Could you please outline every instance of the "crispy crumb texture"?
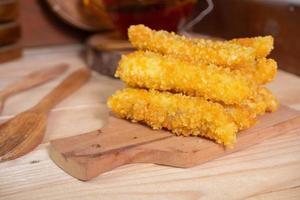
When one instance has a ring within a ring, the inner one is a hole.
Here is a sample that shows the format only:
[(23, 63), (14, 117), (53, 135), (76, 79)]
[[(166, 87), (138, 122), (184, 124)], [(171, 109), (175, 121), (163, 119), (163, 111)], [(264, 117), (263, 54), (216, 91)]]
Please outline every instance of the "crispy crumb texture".
[(258, 58), (263, 58), (269, 55), (272, 50), (273, 50), (274, 46), (274, 40), (272, 36), (257, 36), (259, 37), (247, 38), (241, 38), (230, 40), (229, 42), (247, 47), (251, 47), (253, 48), (255, 52), (255, 56)]
[(187, 96), (180, 94), (173, 94), (166, 92), (160, 92), (153, 90), (148, 91), (140, 89), (127, 88), (117, 92), (109, 98), (108, 105), (114, 113), (123, 118), (129, 119), (135, 122), (143, 122), (155, 129), (165, 128), (171, 131), (177, 135), (192, 136), (201, 136), (212, 139), (219, 143), (226, 145), (231, 145), (235, 143), (236, 139), (236, 133), (238, 128), (231, 117), (221, 105), (217, 103), (210, 102), (200, 98)]
[(148, 50), (164, 54), (170, 54), (174, 55), (183, 59), (192, 60), (209, 64), (214, 64), (223, 66), (227, 66), (233, 68), (243, 65), (253, 64), (255, 60), (255, 52), (254, 48), (235, 44), (234, 42), (230, 43), (215, 42), (210, 40), (201, 40), (196, 42), (183, 36), (176, 35), (175, 33), (171, 33), (164, 31), (155, 31), (148, 28), (142, 25), (133, 25), (128, 30), (128, 36), (130, 41), (134, 47), (141, 49)]
[(166, 55), (165, 56), (151, 52), (138, 51), (124, 57), (123, 55), (116, 73), (116, 77), (120, 77), (125, 83), (131, 87), (154, 89), (162, 91), (170, 91), (183, 93), (192, 96), (200, 96), (211, 100), (224, 102), (226, 104), (238, 104), (244, 101), (244, 100), (255, 96), (257, 85), (250, 81), (241, 74), (232, 72), (232, 71), (212, 65), (203, 64), (199, 63), (195, 64), (188, 62)]
[(129, 28), (128, 32), (130, 41), (138, 50), (133, 53), (122, 56), (115, 76), (125, 82), (128, 88), (118, 91), (109, 98), (108, 105), (114, 113), (120, 117), (136, 122), (144, 123), (155, 129), (166, 129), (177, 135), (190, 136), (199, 136), (208, 138), (226, 146), (233, 146), (236, 141), (236, 136), (239, 131), (249, 128), (257, 122), (257, 116), (276, 111), (279, 107), (279, 103), (273, 94), (263, 85), (273, 80), (277, 71), (277, 64), (275, 60), (267, 58), (273, 48), (274, 42), (271, 36), (235, 39), (226, 41), (215, 41), (198, 38), (191, 39), (164, 31), (156, 31), (142, 25), (134, 25)]
[(271, 59), (263, 58), (258, 58), (253, 66), (240, 67), (240, 68), (235, 70), (236, 72), (241, 73), (241, 75), (250, 79), (256, 83), (260, 85), (265, 84), (270, 82), (275, 78), (277, 71), (277, 63), (275, 60)]

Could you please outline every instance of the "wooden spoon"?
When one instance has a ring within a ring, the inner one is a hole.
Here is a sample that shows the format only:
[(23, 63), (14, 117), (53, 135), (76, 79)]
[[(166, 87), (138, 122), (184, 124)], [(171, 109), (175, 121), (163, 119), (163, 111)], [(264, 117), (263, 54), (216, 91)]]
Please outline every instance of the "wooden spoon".
[(29, 89), (35, 86), (37, 86), (50, 80), (60, 75), (65, 71), (67, 70), (68, 66), (67, 64), (59, 64), (59, 65), (36, 71), (32, 73), (31, 73), (20, 80), (11, 84), (7, 86), (1, 91), (0, 92), (0, 112), (1, 114), (6, 99), (10, 96), (22, 91)]
[(41, 143), (46, 129), (47, 115), (52, 108), (61, 101), (81, 87), (88, 80), (90, 76), (90, 71), (87, 69), (79, 69), (70, 75), (60, 84), (51, 92), (46, 96), (36, 105), (30, 109), (17, 115), (12, 119), (6, 122), (0, 126), (0, 162), (17, 158), (24, 155), (32, 150)]

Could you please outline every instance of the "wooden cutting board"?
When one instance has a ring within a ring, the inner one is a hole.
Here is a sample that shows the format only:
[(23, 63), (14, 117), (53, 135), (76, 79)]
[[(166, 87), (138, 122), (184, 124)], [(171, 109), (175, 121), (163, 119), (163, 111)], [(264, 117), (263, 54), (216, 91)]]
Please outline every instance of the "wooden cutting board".
[(108, 121), (108, 124), (103, 129), (80, 135), (51, 141), (50, 146), (50, 157), (58, 166), (75, 178), (82, 180), (89, 180), (104, 172), (111, 170), (119, 166), (131, 163), (152, 163), (185, 168), (194, 166), (225, 155), (234, 152), (242, 150), (268, 139), (281, 135), (300, 128), (300, 112), (289, 108), (285, 106), (281, 106), (277, 112), (265, 115), (260, 118), (258, 124), (252, 128), (239, 133), (237, 141), (233, 149), (226, 148), (209, 140), (197, 137), (186, 137), (176, 136), (166, 131), (155, 131), (143, 125), (132, 123), (128, 121), (111, 116)]
[(86, 50), (85, 59), (88, 66), (94, 70), (102, 74), (107, 76), (114, 77), (115, 72), (117, 68), (122, 55), (127, 54), (133, 51), (134, 49), (128, 40), (120, 39), (120, 36), (116, 32), (112, 33), (102, 34), (104, 33), (92, 35), (87, 41), (86, 46)]

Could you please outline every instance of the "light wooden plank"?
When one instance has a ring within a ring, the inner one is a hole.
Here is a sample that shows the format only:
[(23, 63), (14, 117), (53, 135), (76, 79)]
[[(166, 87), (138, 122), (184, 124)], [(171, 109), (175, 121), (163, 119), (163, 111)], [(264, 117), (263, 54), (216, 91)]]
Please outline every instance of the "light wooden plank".
[[(0, 191), (3, 199), (28, 199), (32, 198), (43, 199), (91, 199), (96, 197), (118, 199), (140, 199), (138, 198), (153, 199), (159, 198), (198, 199), (194, 197), (204, 197), (204, 199), (241, 199), (254, 195), (258, 195), (287, 188), (293, 188), (300, 184), (300, 176), (299, 172), (300, 166), (299, 158), (300, 152), (300, 136), (298, 132), (273, 139), (242, 152), (236, 153), (208, 163), (189, 169), (180, 169), (148, 164), (142, 164), (125, 166), (104, 174), (89, 182), (81, 182), (72, 178), (59, 169), (49, 159), (45, 145), (41, 146), (35, 151), (20, 159), (14, 161), (3, 163), (0, 169)], [(38, 163), (32, 163), (32, 161), (38, 161)]]

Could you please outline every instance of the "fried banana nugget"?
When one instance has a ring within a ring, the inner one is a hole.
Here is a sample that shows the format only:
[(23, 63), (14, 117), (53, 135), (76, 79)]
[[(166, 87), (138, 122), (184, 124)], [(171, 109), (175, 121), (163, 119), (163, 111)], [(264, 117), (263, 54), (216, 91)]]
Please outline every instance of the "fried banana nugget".
[(254, 63), (255, 59), (255, 52), (253, 48), (239, 45), (232, 43), (215, 42), (208, 40), (203, 41), (205, 42), (196, 42), (192, 39), (188, 39), (183, 36), (176, 35), (175, 33), (171, 33), (164, 31), (155, 31), (143, 25), (134, 25), (129, 27), (128, 31), (128, 35), (129, 39), (133, 46), (144, 50), (148, 50), (164, 54), (171, 54), (176, 56), (182, 59), (205, 63), (231, 67), (231, 68), (235, 68), (242, 65), (246, 65)]
[(192, 136), (202, 136), (214, 140), (219, 143), (229, 146), (233, 145), (236, 140), (237, 127), (230, 116), (220, 104), (207, 101), (203, 99), (195, 97), (191, 97), (180, 94), (174, 94), (166, 92), (160, 92), (153, 90), (148, 91), (141, 89), (126, 88), (121, 91), (118, 91), (108, 99), (108, 105), (116, 115), (122, 118), (130, 119), (134, 122), (142, 122), (148, 125), (154, 129), (159, 129), (164, 128), (172, 132), (177, 135)]
[(121, 78), (128, 86), (141, 88), (156, 89), (162, 91), (180, 92), (192, 96), (200, 96), (212, 100), (222, 102), (226, 104), (238, 104), (242, 102), (246, 99), (255, 96), (257, 85), (253, 83), (240, 74), (232, 72), (228, 69), (221, 68), (213, 65), (202, 64), (200, 63), (194, 64), (190, 62), (186, 62), (172, 56), (149, 52), (138, 51), (127, 55), (123, 55), (119, 63), (115, 76)]
[(236, 70), (236, 71), (241, 73), (244, 76), (254, 81), (258, 84), (265, 84), (270, 82), (275, 78), (277, 71), (277, 65), (276, 61), (272, 59), (260, 58), (258, 58), (254, 66), (248, 66), (242, 67)]
[(248, 47), (252, 47), (255, 51), (255, 56), (258, 58), (262, 58), (268, 56), (273, 49), (274, 47), (274, 40), (272, 36), (257, 36), (259, 37), (245, 38), (240, 38), (231, 40), (228, 42)]

